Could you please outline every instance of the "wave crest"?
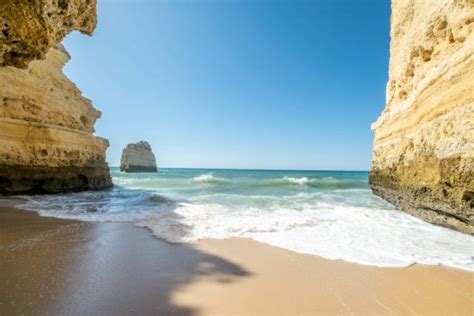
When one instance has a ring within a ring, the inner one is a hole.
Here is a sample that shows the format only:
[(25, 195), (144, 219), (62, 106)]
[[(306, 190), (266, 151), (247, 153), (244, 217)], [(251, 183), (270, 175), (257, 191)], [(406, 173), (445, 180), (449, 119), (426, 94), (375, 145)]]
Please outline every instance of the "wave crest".
[(277, 184), (279, 182), (292, 184), (301, 185), (306, 185), (311, 181), (306, 177), (299, 177), (301, 178), (291, 177), (286, 176), (284, 177), (276, 180)]
[(192, 181), (192, 182), (201, 183), (210, 183), (208, 184), (216, 183), (214, 184), (223, 183), (227, 183), (228, 181), (227, 179), (216, 177), (211, 173), (206, 173), (208, 174), (202, 174), (193, 178)]

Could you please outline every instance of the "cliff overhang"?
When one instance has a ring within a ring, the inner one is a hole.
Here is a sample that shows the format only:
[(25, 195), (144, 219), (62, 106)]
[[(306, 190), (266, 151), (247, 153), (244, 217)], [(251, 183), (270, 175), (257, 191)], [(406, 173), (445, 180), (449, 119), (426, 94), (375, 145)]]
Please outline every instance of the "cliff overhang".
[(10, 66), (26, 68), (29, 62), (33, 60), (43, 59), (50, 48), (61, 41), (70, 32), (76, 30), (91, 36), (97, 24), (96, 5), (96, 0), (2, 0), (0, 7), (0, 66)]
[(105, 152), (109, 144), (107, 140), (94, 135), (94, 124), (101, 114), (81, 92), (64, 74), (62, 70), (64, 65), (70, 58), (63, 46), (56, 44), (70, 32), (76, 30), (91, 35), (96, 25), (96, 0), (5, 0), (0, 3), (0, 91), (0, 194), (33, 194), (105, 189), (112, 186), (109, 169), (105, 160)]

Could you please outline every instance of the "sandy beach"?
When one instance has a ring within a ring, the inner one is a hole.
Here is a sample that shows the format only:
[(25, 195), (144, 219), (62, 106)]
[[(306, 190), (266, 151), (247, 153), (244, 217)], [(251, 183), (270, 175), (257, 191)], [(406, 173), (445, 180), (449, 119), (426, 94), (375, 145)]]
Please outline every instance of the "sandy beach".
[(474, 94), (474, 0), (300, 1), (202, 1), (1, 0), (0, 13), (0, 316), (23, 315), (458, 315), (474, 316)]
[(1, 258), (0, 315), (20, 314), (119, 315), (134, 313), (142, 314), (215, 315), (241, 314), (246, 315), (313, 315), (317, 313), (336, 314), (455, 314), (473, 315), (473, 273), (448, 267), (415, 265), (408, 268), (380, 268), (324, 259), (316, 256), (300, 254), (263, 244), (247, 239), (207, 240), (192, 244), (171, 244), (153, 237), (149, 231), (129, 224), (111, 223), (92, 223), (41, 217), (34, 212), (19, 210), (4, 206), (0, 210), (0, 252)]

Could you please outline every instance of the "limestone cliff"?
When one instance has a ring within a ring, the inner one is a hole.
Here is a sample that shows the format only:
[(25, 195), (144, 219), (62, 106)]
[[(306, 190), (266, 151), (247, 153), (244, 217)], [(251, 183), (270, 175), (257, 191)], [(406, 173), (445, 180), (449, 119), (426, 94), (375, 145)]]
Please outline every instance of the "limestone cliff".
[(76, 30), (91, 35), (96, 25), (96, 0), (3, 0), (0, 5), (0, 194), (65, 192), (106, 188), (112, 185), (108, 167), (105, 161), (105, 151), (108, 146), (108, 141), (94, 136), (94, 124), (100, 113), (93, 108), (90, 101), (82, 96), (78, 88), (63, 74), (62, 69), (70, 57), (63, 47), (56, 44), (70, 32)]
[(120, 170), (126, 172), (157, 172), (156, 160), (151, 148), (148, 142), (144, 141), (141, 141), (137, 143), (128, 144), (123, 150), (121, 158)]
[(0, 66), (12, 65), (18, 67), (25, 68), (29, 61), (43, 58), (51, 47), (62, 40), (67, 34), (74, 30), (78, 30), (86, 34), (91, 35), (96, 25), (96, 0), (2, 0), (0, 4)]
[(386, 93), (386, 108), (372, 127), (375, 134), (370, 184), (374, 192), (393, 203), (400, 209), (430, 222), (468, 233), (474, 233), (474, 33), (474, 2), (470, 0), (451, 0), (435, 1), (413, 0), (392, 0), (391, 34), (389, 76)]
[(105, 158), (105, 151), (108, 146), (108, 140), (93, 136), (95, 120), (102, 114), (93, 108), (90, 100), (83, 97), (78, 89), (62, 72), (62, 67), (70, 57), (60, 45), (51, 48), (44, 60), (31, 61), (27, 70), (13, 67), (0, 67), (0, 193), (37, 193), (75, 191), (93, 189), (99, 189), (111, 186), (111, 181)]

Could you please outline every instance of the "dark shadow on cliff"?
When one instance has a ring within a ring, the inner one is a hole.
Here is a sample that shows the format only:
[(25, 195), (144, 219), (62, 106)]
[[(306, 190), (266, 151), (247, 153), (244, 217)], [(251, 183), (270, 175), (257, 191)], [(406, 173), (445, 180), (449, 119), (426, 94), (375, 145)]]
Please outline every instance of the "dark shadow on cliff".
[[(251, 274), (241, 267), (217, 256), (202, 251), (189, 244), (171, 244), (155, 238), (147, 230), (135, 227), (131, 224), (109, 223), (88, 223), (39, 217), (34, 213), (0, 208), (0, 255), (8, 260), (3, 260), (0, 291), (5, 299), (0, 306), (0, 314), (7, 313), (82, 315), (126, 315), (130, 314), (151, 315), (193, 315), (199, 311), (194, 306), (182, 306), (173, 301), (174, 294), (196, 281), (204, 279), (210, 282), (232, 283)], [(17, 230), (21, 231), (17, 238)]]

